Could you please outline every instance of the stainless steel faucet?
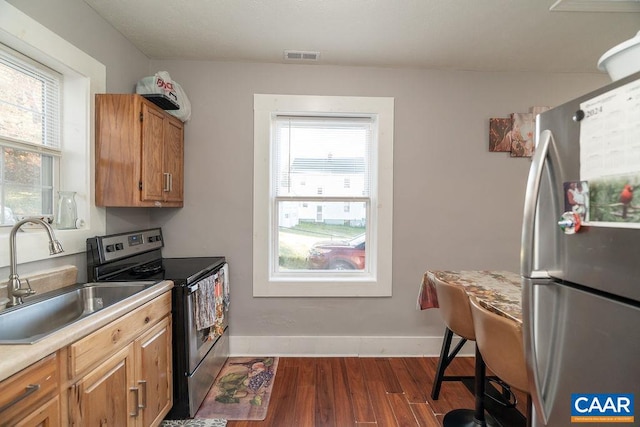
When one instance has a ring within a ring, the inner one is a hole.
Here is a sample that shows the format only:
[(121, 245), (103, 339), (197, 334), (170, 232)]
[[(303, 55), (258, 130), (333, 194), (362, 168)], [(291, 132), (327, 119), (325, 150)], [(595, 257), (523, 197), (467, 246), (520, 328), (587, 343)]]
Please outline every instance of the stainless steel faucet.
[(18, 305), (23, 303), (23, 297), (35, 294), (35, 292), (29, 285), (27, 280), (27, 288), (22, 288), (20, 280), (17, 273), (16, 250), (16, 235), (21, 226), (27, 223), (31, 223), (38, 224), (44, 227), (48, 234), (50, 242), (49, 245), (50, 255), (58, 254), (64, 251), (60, 243), (56, 238), (52, 228), (48, 223), (39, 218), (25, 218), (15, 224), (11, 230), (9, 239), (10, 241), (10, 274), (7, 286), (9, 302), (6, 307)]

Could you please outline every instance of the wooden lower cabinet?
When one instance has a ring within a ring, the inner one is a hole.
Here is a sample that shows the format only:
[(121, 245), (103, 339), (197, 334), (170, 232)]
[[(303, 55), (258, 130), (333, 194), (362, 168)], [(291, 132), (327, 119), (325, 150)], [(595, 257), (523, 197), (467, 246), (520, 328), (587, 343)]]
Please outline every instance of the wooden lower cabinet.
[(171, 291), (168, 291), (81, 339), (61, 349), (8, 378), (0, 382), (0, 427), (14, 426), (27, 427), (57, 427), (61, 426), (86, 427), (141, 427), (158, 426), (171, 408), (173, 400), (171, 314)]
[(137, 385), (141, 403), (140, 412), (143, 426), (154, 426), (159, 424), (171, 408), (173, 400), (172, 367), (171, 317), (169, 316), (136, 341), (135, 346), (136, 351)]
[(60, 421), (60, 404), (58, 396), (57, 396), (42, 404), (40, 407), (36, 408), (24, 418), (15, 424), (16, 427), (57, 427), (61, 426)]
[(56, 427), (60, 425), (59, 380), (57, 359), (56, 354), (52, 354), (1, 382), (0, 383), (0, 426), (23, 426), (27, 427), (40, 426)]
[[(170, 296), (169, 292), (122, 317), (66, 348), (68, 356), (69, 385), (66, 393), (68, 426), (89, 426), (146, 427), (159, 425), (172, 406), (172, 362)], [(142, 323), (144, 328), (137, 328)]]
[(134, 371), (134, 365), (133, 344), (130, 344), (83, 377), (69, 389), (69, 412), (71, 420), (70, 426), (135, 426), (137, 419), (133, 417), (136, 403), (129, 390), (129, 384), (133, 381)]

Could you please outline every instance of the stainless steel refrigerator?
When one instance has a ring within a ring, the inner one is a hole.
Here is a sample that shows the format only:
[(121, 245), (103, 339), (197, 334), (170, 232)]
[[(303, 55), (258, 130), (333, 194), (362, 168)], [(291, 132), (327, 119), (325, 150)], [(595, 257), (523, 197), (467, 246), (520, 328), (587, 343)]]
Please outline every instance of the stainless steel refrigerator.
[(533, 426), (571, 426), (586, 422), (599, 426), (615, 422), (617, 426), (640, 425), (640, 387), (640, 72), (538, 115), (536, 126), (536, 146), (526, 189), (521, 258), (523, 321), (525, 349), (533, 406)]

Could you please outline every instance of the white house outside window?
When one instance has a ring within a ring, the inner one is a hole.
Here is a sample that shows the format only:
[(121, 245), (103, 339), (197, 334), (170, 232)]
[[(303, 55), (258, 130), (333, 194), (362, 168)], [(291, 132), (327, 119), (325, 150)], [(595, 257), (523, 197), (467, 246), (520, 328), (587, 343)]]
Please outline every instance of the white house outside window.
[(392, 192), (393, 98), (325, 97), (265, 95), (254, 95), (255, 138), (254, 211), (254, 296), (382, 296), (391, 294), (391, 245), (381, 243), (391, 241)]

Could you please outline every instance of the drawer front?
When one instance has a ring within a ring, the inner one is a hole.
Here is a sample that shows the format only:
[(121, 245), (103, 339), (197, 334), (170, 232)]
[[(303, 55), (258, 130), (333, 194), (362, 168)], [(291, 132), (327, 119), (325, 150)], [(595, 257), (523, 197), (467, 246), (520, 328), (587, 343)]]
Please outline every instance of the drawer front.
[(70, 379), (74, 379), (106, 358), (127, 345), (142, 333), (157, 323), (171, 311), (171, 292), (167, 292), (160, 296), (96, 331), (84, 338), (69, 346), (69, 373)]
[(59, 381), (58, 376), (58, 370), (56, 354), (52, 354), (0, 383), (0, 424), (1, 425), (10, 420), (15, 420), (19, 416), (25, 416), (47, 399), (49, 399), (57, 394)]

